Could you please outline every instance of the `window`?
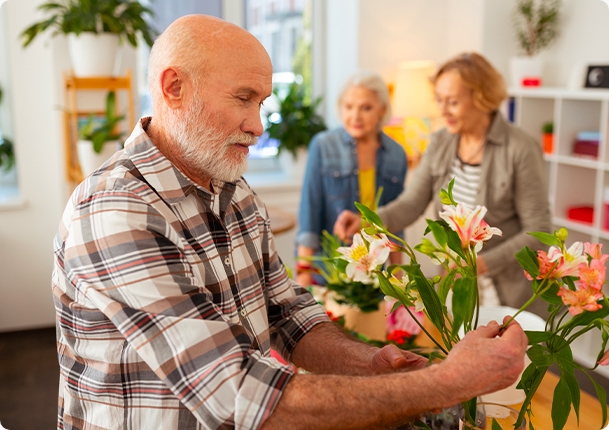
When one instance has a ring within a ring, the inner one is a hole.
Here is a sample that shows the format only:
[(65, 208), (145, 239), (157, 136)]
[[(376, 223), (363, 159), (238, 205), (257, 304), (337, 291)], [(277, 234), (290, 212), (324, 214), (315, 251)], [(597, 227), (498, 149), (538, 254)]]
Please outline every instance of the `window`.
[(17, 173), (14, 164), (12, 168), (7, 170), (5, 167), (10, 163), (14, 163), (13, 131), (11, 126), (10, 104), (10, 83), (9, 58), (8, 45), (6, 7), (0, 7), (0, 98), (0, 157), (2, 157), (2, 166), (0, 166), (0, 200), (3, 200), (8, 195), (17, 193)]
[[(285, 94), (292, 83), (305, 84), (310, 94), (311, 78), (311, 45), (312, 35), (311, 17), (312, 9), (311, 0), (244, 0), (244, 28), (251, 32), (265, 47), (271, 58), (274, 70), (273, 79), (273, 87), (281, 99)], [(260, 137), (258, 144), (250, 149), (250, 159), (274, 157), (277, 153), (278, 142), (273, 139), (269, 139), (266, 134)], [(268, 124), (267, 115), (277, 115), (278, 105), (278, 100), (271, 98), (265, 102), (264, 108), (261, 113), (263, 124)]]

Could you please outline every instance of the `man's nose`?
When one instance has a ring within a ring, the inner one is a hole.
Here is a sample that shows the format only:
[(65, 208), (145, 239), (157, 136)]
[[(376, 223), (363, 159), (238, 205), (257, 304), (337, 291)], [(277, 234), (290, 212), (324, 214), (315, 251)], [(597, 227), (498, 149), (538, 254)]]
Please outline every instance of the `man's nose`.
[(259, 111), (255, 111), (257, 112), (250, 115), (243, 121), (241, 126), (241, 130), (246, 133), (250, 133), (258, 137), (262, 135), (264, 131), (264, 128), (261, 119)]

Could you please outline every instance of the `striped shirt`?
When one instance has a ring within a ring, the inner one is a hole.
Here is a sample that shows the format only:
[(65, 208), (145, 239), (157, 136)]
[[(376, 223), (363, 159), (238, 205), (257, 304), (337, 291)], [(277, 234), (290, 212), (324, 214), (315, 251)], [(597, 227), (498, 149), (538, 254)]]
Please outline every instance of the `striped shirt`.
[(456, 156), (452, 166), (452, 175), (455, 179), (453, 187), (453, 197), (456, 202), (461, 203), (472, 209), (476, 206), (475, 203), (480, 183), (481, 175), (481, 164), (476, 164), (476, 165), (464, 163)]
[(126, 142), (125, 149), (116, 153), (113, 158), (77, 187), (66, 206), (54, 243), (53, 293), (57, 316), (58, 351), (60, 372), (58, 429), (258, 429), (273, 410), (295, 369), (270, 357), (271, 346), (289, 360), (295, 344), (315, 325), (329, 320), (325, 312), (305, 290), (290, 280), (276, 251), (265, 207), (243, 179), (231, 184), (212, 180), (213, 193), (199, 186), (177, 170), (144, 133), (150, 119), (143, 119)]

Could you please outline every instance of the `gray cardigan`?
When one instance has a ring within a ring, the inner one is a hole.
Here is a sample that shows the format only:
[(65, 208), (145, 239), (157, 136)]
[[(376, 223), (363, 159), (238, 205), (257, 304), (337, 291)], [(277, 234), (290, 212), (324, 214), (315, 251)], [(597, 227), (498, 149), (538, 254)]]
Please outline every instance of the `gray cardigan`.
[[(518, 128), (508, 123), (498, 111), (494, 116), (488, 135), (481, 168), (481, 180), (476, 204), (486, 206), (488, 210), (485, 219), (489, 225), (502, 230), (503, 237), (495, 236), (485, 245), (480, 254), (485, 260), (502, 304), (518, 308), (532, 296), (531, 288), (513, 254), (526, 245), (535, 250), (545, 246), (525, 232), (551, 230), (551, 219), (549, 207), (546, 167), (539, 142)], [(432, 198), (437, 214), (442, 207), (439, 197), (440, 188), (446, 188), (451, 178), (451, 168), (456, 155), (459, 137), (443, 129), (432, 135), (430, 143), (404, 192), (395, 200), (380, 208), (378, 213), (386, 227), (391, 231), (403, 229), (415, 221), (425, 210)], [(541, 314), (548, 307), (539, 299), (531, 310)]]

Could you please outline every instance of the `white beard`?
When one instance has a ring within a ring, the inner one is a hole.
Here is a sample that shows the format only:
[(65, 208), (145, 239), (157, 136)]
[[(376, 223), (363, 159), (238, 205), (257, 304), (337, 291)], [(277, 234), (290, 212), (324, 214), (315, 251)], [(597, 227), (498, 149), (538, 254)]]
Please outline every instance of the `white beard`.
[(196, 172), (204, 176), (228, 182), (233, 182), (240, 178), (247, 168), (247, 154), (236, 150), (232, 146), (237, 143), (254, 145), (257, 141), (257, 137), (244, 133), (238, 133), (234, 135), (224, 136), (213, 123), (209, 114), (205, 112), (203, 104), (198, 96), (193, 101), (187, 111), (181, 116), (171, 114), (167, 127), (167, 131), (179, 147), (183, 160)]

